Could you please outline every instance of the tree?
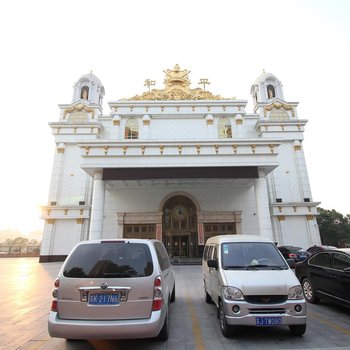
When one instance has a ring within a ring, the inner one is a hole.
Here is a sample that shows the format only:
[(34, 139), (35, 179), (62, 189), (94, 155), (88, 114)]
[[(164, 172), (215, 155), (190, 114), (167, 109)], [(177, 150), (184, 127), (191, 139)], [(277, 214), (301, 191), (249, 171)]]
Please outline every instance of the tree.
[(327, 245), (331, 245), (338, 246), (345, 242), (350, 243), (350, 219), (349, 215), (345, 216), (338, 212), (333, 209), (331, 210), (327, 210), (322, 208), (318, 208), (319, 214), (317, 218), (322, 244)]

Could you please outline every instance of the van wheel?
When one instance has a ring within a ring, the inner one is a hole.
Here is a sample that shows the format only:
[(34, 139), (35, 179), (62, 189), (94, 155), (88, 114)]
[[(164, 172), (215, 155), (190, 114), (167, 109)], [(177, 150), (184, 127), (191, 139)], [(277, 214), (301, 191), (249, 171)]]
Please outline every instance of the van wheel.
[(296, 336), (303, 336), (306, 330), (306, 324), (302, 324), (304, 325), (290, 325), (289, 328), (292, 334)]
[(205, 290), (205, 302), (209, 304), (213, 304), (211, 303), (213, 302), (211, 297)]
[(211, 304), (213, 301), (210, 295), (209, 294), (206, 289), (206, 284), (204, 279), (204, 286), (205, 298), (205, 302), (209, 304)]
[(223, 335), (226, 337), (229, 337), (233, 335), (233, 331), (234, 327), (228, 324), (227, 324), (224, 311), (223, 305), (221, 301), (219, 301), (219, 311), (218, 309), (219, 317), (220, 327)]
[(320, 300), (316, 295), (314, 287), (313, 287), (311, 282), (308, 278), (304, 278), (302, 281), (302, 285), (303, 291), (305, 298), (308, 302), (317, 304)]
[(175, 294), (175, 282), (174, 285), (171, 295), (170, 300), (170, 302), (174, 302), (176, 297)]
[(163, 326), (160, 332), (157, 337), (160, 340), (164, 340), (164, 341), (168, 339), (169, 337), (170, 322), (169, 317), (169, 312), (167, 309), (167, 311)]

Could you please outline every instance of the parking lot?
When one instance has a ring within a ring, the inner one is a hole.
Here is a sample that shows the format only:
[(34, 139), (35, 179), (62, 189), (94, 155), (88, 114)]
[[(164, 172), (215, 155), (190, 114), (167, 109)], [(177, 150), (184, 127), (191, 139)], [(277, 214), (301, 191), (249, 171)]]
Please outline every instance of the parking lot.
[(350, 349), (350, 311), (331, 304), (322, 303), (318, 305), (308, 304), (308, 316), (307, 331), (303, 337), (296, 337), (292, 335), (287, 327), (267, 328), (243, 328), (235, 337), (228, 339), (222, 336), (217, 318), (215, 304), (207, 304), (204, 300), (203, 286), (200, 266), (176, 266), (176, 301), (170, 305), (170, 338), (164, 342), (151, 339), (129, 340), (119, 340), (67, 341), (63, 339), (50, 338), (47, 331), (47, 318), (51, 303), (51, 296), (52, 284), (62, 263), (54, 263), (38, 264), (38, 258), (0, 258), (1, 289), (0, 320), (0, 349), (10, 350), (15, 349), (27, 350), (41, 349), (99, 349), (103, 350), (112, 349), (153, 349), (209, 349), (269, 349)]

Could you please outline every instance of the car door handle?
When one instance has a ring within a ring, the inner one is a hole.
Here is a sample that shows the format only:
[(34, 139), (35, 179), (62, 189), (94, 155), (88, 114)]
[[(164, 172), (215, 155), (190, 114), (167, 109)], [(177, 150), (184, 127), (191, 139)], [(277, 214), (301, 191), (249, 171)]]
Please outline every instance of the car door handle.
[(328, 276), (331, 278), (337, 278), (337, 275), (332, 274)]

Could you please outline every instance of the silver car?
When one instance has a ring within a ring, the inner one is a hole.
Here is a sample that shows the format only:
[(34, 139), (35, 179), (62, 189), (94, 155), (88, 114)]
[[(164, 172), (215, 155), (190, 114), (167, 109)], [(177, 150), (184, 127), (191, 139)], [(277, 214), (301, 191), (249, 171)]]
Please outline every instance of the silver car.
[(169, 332), (169, 302), (175, 301), (175, 287), (174, 272), (163, 243), (156, 240), (128, 239), (87, 241), (78, 244), (69, 255), (62, 267), (54, 284), (52, 307), (49, 315), (48, 326), (49, 334), (53, 337), (72, 339), (110, 339), (143, 338), (157, 337), (163, 340), (168, 338)]

